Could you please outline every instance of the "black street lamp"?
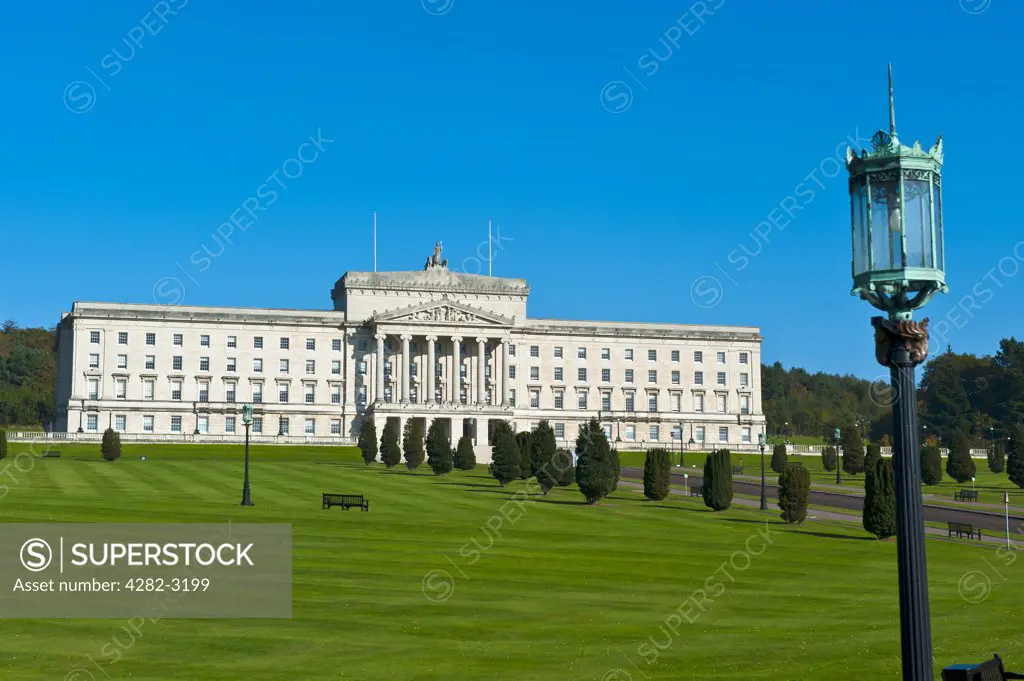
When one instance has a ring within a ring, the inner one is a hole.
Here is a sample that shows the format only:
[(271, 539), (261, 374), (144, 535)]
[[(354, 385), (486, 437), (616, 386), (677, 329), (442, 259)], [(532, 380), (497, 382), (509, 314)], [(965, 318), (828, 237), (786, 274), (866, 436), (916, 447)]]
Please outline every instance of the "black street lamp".
[(195, 424), (194, 435), (199, 435), (200, 433), (198, 426), (199, 423), (198, 420), (197, 402), (193, 402), (193, 408)]
[(946, 292), (941, 202), (943, 151), (941, 135), (932, 148), (901, 145), (896, 131), (891, 69), (889, 73), (889, 131), (879, 130), (872, 139), (871, 150), (846, 150), (851, 205), (853, 293), (888, 315), (873, 318), (876, 361), (889, 369), (893, 395), (893, 463), (897, 510), (897, 551), (903, 681), (930, 681), (934, 680), (919, 457), (915, 367), (926, 359), (928, 351), (927, 320), (913, 322), (912, 314), (938, 292)]
[(760, 510), (765, 511), (767, 510), (766, 494), (765, 452), (766, 446), (764, 433), (762, 432), (758, 434), (758, 442), (761, 454), (761, 485)]
[(841, 475), (841, 467), (840, 446), (841, 432), (839, 428), (834, 429), (833, 437), (835, 445), (836, 461), (836, 484), (840, 486), (842, 482)]
[(241, 506), (253, 506), (250, 493), (249, 466), (249, 433), (252, 420), (253, 408), (251, 404), (244, 404), (242, 410), (242, 420), (245, 430), (245, 441), (244, 480)]

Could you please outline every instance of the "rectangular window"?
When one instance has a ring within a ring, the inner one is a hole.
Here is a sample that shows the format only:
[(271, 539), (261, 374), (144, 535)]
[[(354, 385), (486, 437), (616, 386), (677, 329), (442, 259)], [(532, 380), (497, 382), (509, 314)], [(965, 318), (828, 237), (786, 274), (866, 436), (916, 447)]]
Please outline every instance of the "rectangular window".
[(90, 432), (97, 432), (98, 428), (98, 415), (94, 414), (88, 414), (86, 418), (86, 430)]
[(115, 399), (124, 400), (126, 399), (127, 379), (116, 379), (115, 382)]
[(253, 339), (253, 349), (263, 349), (264, 345), (264, 340), (262, 336), (255, 336)]
[(332, 339), (332, 351), (336, 352), (340, 352), (342, 344), (340, 339)]
[(530, 393), (530, 407), (535, 409), (539, 407), (539, 391), (533, 390)]
[(635, 432), (635, 425), (630, 424), (625, 427), (625, 439), (631, 441), (635, 441), (636, 437)]
[(155, 346), (156, 342), (156, 337), (155, 333), (146, 333), (145, 338), (145, 344), (149, 346)]
[(750, 413), (750, 395), (740, 395), (740, 410), (741, 414), (746, 415)]
[(611, 393), (603, 392), (601, 395), (601, 407), (602, 411), (611, 411)]
[(633, 361), (634, 357), (634, 351), (631, 347), (624, 350), (624, 359), (627, 361)]
[(579, 347), (577, 352), (578, 356), (578, 359), (586, 359), (587, 357), (587, 349), (584, 347)]
[(114, 428), (116, 432), (122, 433), (126, 431), (126, 415), (115, 415), (114, 420)]
[(740, 387), (749, 387), (749, 374), (745, 373), (740, 373)]
[(696, 371), (694, 374), (694, 385), (703, 385), (703, 371)]
[(183, 367), (183, 356), (172, 356), (172, 370), (177, 371), (182, 371)]
[(648, 383), (657, 383), (657, 370), (648, 370)]
[(172, 433), (180, 433), (182, 430), (182, 416), (171, 416), (171, 420), (170, 429)]
[(516, 407), (516, 393), (515, 389), (510, 389), (509, 394), (510, 392), (509, 399), (509, 403), (511, 407)]
[(118, 345), (128, 345), (128, 332), (118, 332)]
[(533, 346), (530, 346), (530, 357), (539, 357), (539, 346), (535, 345), (531, 345)]
[(698, 413), (704, 413), (704, 394), (696, 394), (694, 397), (694, 411)]
[[(509, 379), (515, 379), (516, 375), (516, 365), (509, 365)], [(436, 368), (439, 370), (441, 369), (441, 365), (439, 363)]]
[(290, 348), (290, 339), (286, 337), (281, 337), (279, 343), (280, 349), (287, 350)]
[(315, 386), (312, 384), (306, 384), (304, 388), (304, 400), (306, 404), (313, 404), (315, 401)]
[(657, 361), (657, 351), (652, 349), (653, 350), (648, 350), (648, 361)]
[(307, 435), (315, 435), (315, 419), (311, 418), (306, 418), (304, 425), (304, 433)]
[(331, 387), (331, 404), (341, 404), (341, 384), (333, 384)]
[(610, 360), (610, 348), (602, 348), (601, 351), (601, 359), (604, 360)]
[(305, 360), (305, 374), (310, 375), (315, 374), (315, 360)]
[(252, 383), (252, 402), (259, 404), (263, 402), (263, 383)]
[(202, 415), (198, 417), (197, 428), (200, 434), (208, 434), (209, 430), (209, 417), (206, 415)]
[(564, 395), (563, 391), (559, 390), (554, 392), (554, 409), (563, 409), (563, 405)]
[(289, 359), (280, 359), (279, 362), (279, 373), (289, 373)]
[(749, 363), (749, 357), (747, 352), (739, 352), (739, 364), (745, 365)]
[(279, 428), (278, 435), (288, 435), (290, 428), (290, 420), (286, 417), (279, 417)]
[(127, 369), (127, 355), (122, 354), (117, 356), (117, 369)]
[(719, 429), (718, 441), (721, 443), (728, 443), (728, 427), (722, 425)]
[(565, 423), (556, 423), (554, 426), (554, 431), (555, 437), (560, 439), (564, 439), (565, 435)]
[(751, 442), (751, 429), (748, 427), (742, 427), (741, 430), (741, 442), (748, 444)]
[(588, 406), (588, 392), (584, 391), (578, 392), (578, 409), (582, 411), (587, 410)]
[(674, 362), (678, 363), (680, 360), (680, 352), (677, 350), (672, 350), (671, 353), (671, 361)]
[(331, 375), (341, 375), (341, 360), (333, 360), (331, 363)]
[(671, 372), (671, 383), (675, 385), (679, 385), (681, 381), (680, 371), (676, 370)]
[(202, 403), (209, 402), (209, 383), (205, 381), (200, 381), (198, 384), (198, 401)]
[(305, 341), (306, 350), (310, 351), (315, 350), (315, 338), (307, 338)]
[(210, 335), (200, 335), (200, 347), (210, 347)]
[(726, 353), (724, 352), (717, 352), (717, 363), (722, 364), (726, 363)]
[(205, 372), (209, 371), (210, 362), (209, 357), (200, 357), (199, 366), (199, 370)]
[(653, 442), (659, 441), (660, 437), (660, 429), (658, 425), (649, 425), (649, 440)]
[(578, 370), (578, 375), (577, 380), (580, 382), (587, 382), (587, 368), (579, 367)]
[(533, 366), (530, 370), (530, 380), (539, 380), (539, 367)]
[(100, 344), (100, 331), (90, 331), (90, 344)]
[(94, 353), (89, 355), (89, 369), (99, 369), (100, 365), (99, 354)]
[(255, 434), (261, 434), (263, 431), (263, 416), (254, 416), (252, 424), (252, 432)]
[(228, 357), (226, 363), (226, 371), (231, 372), (237, 372), (237, 358), (233, 357)]
[(332, 419), (330, 423), (330, 433), (333, 435), (341, 435), (341, 419)]
[(625, 410), (628, 412), (634, 412), (635, 408), (635, 397), (634, 393), (630, 392), (625, 394)]
[(229, 335), (226, 340), (227, 348), (237, 348), (237, 336)]
[(288, 384), (279, 384), (279, 403), (287, 403), (289, 400), (289, 391)]
[(516, 356), (516, 345), (514, 344), (509, 344), (509, 355), (513, 357)]
[(694, 440), (699, 443), (705, 442), (705, 427), (699, 426), (695, 428)]
[(720, 395), (716, 395), (716, 411), (719, 413), (726, 413), (727, 409), (727, 400), (726, 395), (718, 394)]
[(232, 403), (236, 402), (236, 383), (232, 382), (226, 382), (225, 385), (225, 402)]
[(554, 381), (560, 382), (564, 380), (563, 377), (563, 367), (554, 367)]
[(172, 339), (172, 344), (179, 347), (183, 345), (183, 334), (173, 334)]
[(703, 359), (703, 355), (702, 351), (694, 351), (694, 362), (697, 363), (702, 363)]
[(671, 439), (674, 441), (679, 441), (681, 438), (681, 425), (676, 425), (672, 427), (671, 434)]
[(671, 407), (673, 412), (681, 412), (681, 393), (673, 393), (671, 396)]
[(562, 346), (555, 346), (554, 349), (554, 357), (557, 358), (563, 358), (563, 350)]
[(601, 371), (601, 381), (606, 383), (611, 381), (611, 368), (603, 368)]
[(155, 394), (155, 381), (152, 379), (147, 379), (143, 381), (143, 399), (153, 401)]
[(648, 412), (658, 412), (658, 399), (657, 395), (651, 394), (648, 397)]
[(634, 369), (626, 369), (624, 375), (624, 383), (634, 383)]
[(145, 361), (144, 365), (146, 370), (155, 370), (155, 356), (149, 355), (145, 355)]
[(182, 401), (182, 381), (171, 381), (171, 399), (174, 401)]
[(262, 358), (254, 358), (253, 363), (253, 373), (263, 373), (263, 362)]
[(726, 386), (726, 372), (717, 372), (717, 386)]
[(225, 433), (232, 434), (236, 432), (236, 416), (225, 416)]
[(88, 382), (87, 395), (88, 393), (88, 399), (93, 400), (99, 399), (99, 379), (89, 379)]

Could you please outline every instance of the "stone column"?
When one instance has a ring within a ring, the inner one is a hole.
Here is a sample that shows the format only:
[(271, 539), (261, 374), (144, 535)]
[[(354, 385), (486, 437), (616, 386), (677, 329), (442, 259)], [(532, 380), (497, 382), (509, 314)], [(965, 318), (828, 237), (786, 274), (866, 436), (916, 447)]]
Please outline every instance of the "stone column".
[(375, 338), (377, 342), (376, 353), (376, 385), (375, 394), (370, 402), (383, 402), (384, 398), (384, 345), (385, 335), (376, 333)]
[[(431, 404), (435, 403), (435, 346), (436, 336), (426, 336), (427, 348), (427, 374), (425, 383), (427, 392), (426, 398), (422, 402)], [(420, 384), (423, 385), (423, 380)]]
[(452, 392), (452, 403), (460, 403), (459, 397), (462, 385), (461, 372), (461, 361), (460, 346), (463, 339), (458, 336), (451, 337), (452, 345), (452, 375), (450, 381)]
[(501, 346), (502, 350), (501, 355), (501, 401), (500, 403), (502, 407), (508, 407), (510, 398), (509, 391), (509, 339), (501, 339)]
[(401, 377), (401, 384), (402, 394), (401, 401), (404, 403), (410, 403), (410, 345), (411, 335), (407, 334), (402, 334), (400, 338), (402, 342)]
[(476, 378), (476, 386), (474, 403), (478, 405), (484, 405), (486, 396), (485, 389), (485, 373), (486, 361), (485, 346), (487, 339), (479, 336), (476, 340), (478, 347), (478, 354)]

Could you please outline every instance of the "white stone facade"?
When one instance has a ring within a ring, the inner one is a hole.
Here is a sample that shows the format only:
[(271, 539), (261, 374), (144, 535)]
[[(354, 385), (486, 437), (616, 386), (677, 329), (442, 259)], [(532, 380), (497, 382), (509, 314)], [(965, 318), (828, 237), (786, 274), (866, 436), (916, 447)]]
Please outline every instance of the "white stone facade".
[(288, 435), (349, 444), (358, 434), (364, 419), (373, 418), (379, 435), (385, 419), (444, 419), (453, 433), (474, 436), (481, 460), (490, 460), (486, 437), (490, 422), (505, 418), (522, 430), (546, 418), (564, 443), (571, 443), (583, 421), (598, 417), (620, 449), (659, 446), (679, 448), (681, 440), (745, 449), (755, 444), (765, 425), (761, 402), (760, 337), (758, 328), (531, 319), (525, 314), (529, 288), (524, 280), (453, 273), (438, 261), (421, 272), (348, 272), (333, 288), (334, 311), (310, 311), (75, 302), (58, 327), (57, 431), (101, 432), (108, 427), (161, 439), (199, 435), (243, 438), (240, 405), (254, 403), (253, 436)]

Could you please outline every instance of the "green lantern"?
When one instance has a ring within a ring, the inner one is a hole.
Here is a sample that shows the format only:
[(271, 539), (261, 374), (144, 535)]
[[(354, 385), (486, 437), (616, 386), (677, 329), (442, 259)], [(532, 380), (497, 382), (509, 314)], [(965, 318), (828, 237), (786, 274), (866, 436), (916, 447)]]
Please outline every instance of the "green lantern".
[(944, 268), (941, 171), (943, 160), (942, 137), (926, 152), (917, 141), (912, 147), (901, 144), (896, 131), (891, 64), (889, 70), (890, 132), (879, 130), (872, 139), (872, 148), (859, 154), (847, 148), (847, 165), (851, 200), (853, 293), (896, 319), (910, 319), (912, 311), (924, 305), (937, 292), (947, 293)]

